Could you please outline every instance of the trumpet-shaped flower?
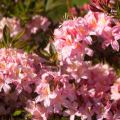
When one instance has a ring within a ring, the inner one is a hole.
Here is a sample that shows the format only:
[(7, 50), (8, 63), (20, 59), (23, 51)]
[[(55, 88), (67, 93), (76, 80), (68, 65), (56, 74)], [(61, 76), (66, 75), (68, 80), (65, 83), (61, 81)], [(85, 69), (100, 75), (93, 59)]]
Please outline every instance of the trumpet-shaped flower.
[(28, 54), (20, 50), (10, 48), (6, 49), (7, 48), (4, 48), (0, 49), (0, 82), (0, 92), (2, 89), (3, 88), (5, 92), (9, 90), (10, 88), (10, 84), (14, 84), (16, 86), (16, 90), (21, 90), (23, 89), (29, 92), (31, 91), (29, 85), (35, 82), (35, 80), (37, 80), (39, 79), (38, 75), (40, 71), (37, 70), (37, 67), (41, 67), (40, 63), (40, 59), (37, 55), (33, 54), (28, 55)]
[(117, 79), (117, 80), (111, 88), (111, 99), (114, 100), (119, 100), (120, 98), (120, 79)]

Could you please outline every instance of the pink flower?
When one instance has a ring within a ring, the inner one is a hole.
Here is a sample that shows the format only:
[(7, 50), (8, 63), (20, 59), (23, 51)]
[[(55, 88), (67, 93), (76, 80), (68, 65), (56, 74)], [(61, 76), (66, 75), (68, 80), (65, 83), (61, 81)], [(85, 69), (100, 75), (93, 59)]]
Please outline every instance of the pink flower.
[[(63, 107), (67, 109), (74, 110), (76, 110), (78, 106), (77, 102), (76, 101), (76, 96), (74, 87), (68, 83), (63, 83), (63, 87), (59, 89), (57, 88), (55, 89), (57, 90), (55, 90), (57, 94), (56, 98), (51, 101), (51, 108), (53, 108), (54, 113), (62, 113)], [(70, 105), (73, 104), (73, 106)]]
[(88, 26), (91, 31), (91, 34), (96, 35), (101, 35), (102, 32), (104, 28), (110, 26), (112, 22), (112, 18), (106, 14), (105, 13), (93, 12), (89, 11), (85, 16), (86, 17), (84, 17), (87, 22)]
[(89, 66), (89, 64), (87, 64), (81, 60), (78, 59), (77, 61), (76, 58), (74, 59), (75, 58), (71, 59), (67, 58), (69, 59), (66, 59), (66, 60), (63, 65), (62, 67), (61, 65), (61, 71), (64, 75), (65, 73), (68, 74), (70, 79), (75, 79), (75, 81), (79, 83), (82, 78), (87, 78), (86, 73), (87, 70)]
[(29, 85), (33, 83), (39, 79), (40, 79), (38, 75), (40, 74), (37, 74), (41, 71), (37, 71), (36, 65), (37, 67), (41, 67), (40, 63), (40, 59), (37, 55), (33, 54), (28, 54), (20, 50), (18, 50), (11, 48), (5, 49), (7, 48), (4, 48), (0, 49), (0, 82), (1, 80), (0, 85), (1, 87), (0, 91), (3, 88), (5, 92), (9, 90), (10, 88), (9, 84), (14, 84), (16, 87), (16, 91), (18, 88), (19, 92), (23, 89), (27, 91), (27, 92), (31, 92)]
[(27, 27), (28, 34), (29, 32), (33, 34), (34, 34), (38, 32), (38, 30), (43, 29), (41, 30), (46, 31), (48, 28), (50, 24), (50, 23), (47, 18), (42, 16), (37, 16), (37, 15), (33, 17), (32, 20), (28, 23), (26, 29)]
[(120, 38), (119, 32), (117, 32), (118, 30), (117, 31), (118, 27), (114, 26), (116, 27), (110, 28), (112, 27), (106, 27), (103, 31), (101, 35), (101, 36), (103, 39), (103, 47), (108, 47), (110, 44), (114, 50), (119, 51), (119, 45), (118, 41)]
[(0, 22), (0, 41), (3, 37), (3, 29), (5, 26), (6, 24), (9, 28), (11, 33), (11, 37), (15, 36), (16, 35), (21, 31), (22, 31), (21, 24), (20, 26), (20, 21), (15, 18), (5, 18), (5, 17), (1, 19)]
[(8, 81), (3, 81), (1, 78), (0, 83), (0, 91), (2, 91), (2, 88), (6, 94), (7, 93), (11, 90), (11, 87), (8, 85), (12, 82)]
[(111, 88), (111, 99), (114, 100), (119, 100), (120, 98), (120, 79), (117, 79), (117, 80)]
[(51, 100), (56, 98), (57, 95), (55, 91), (53, 90), (51, 90), (51, 81), (53, 84), (53, 86), (55, 81), (52, 80), (54, 80), (54, 76), (51, 75), (55, 75), (49, 72), (47, 73), (48, 72), (44, 73), (43, 73), (41, 77), (41, 82), (39, 83), (38, 84), (35, 90), (35, 93), (36, 91), (38, 95), (35, 100), (37, 103), (40, 102), (44, 101), (42, 102), (44, 102), (44, 106), (47, 107), (49, 107), (51, 104)]
[(85, 71), (86, 77), (86, 78), (81, 79), (81, 80), (78, 85), (77, 83), (76, 91), (78, 95), (77, 99), (80, 101), (78, 105), (79, 105), (79, 113), (81, 113), (81, 117), (83, 115), (89, 118), (91, 118), (92, 115), (97, 114), (97, 116), (101, 115), (105, 117), (106, 116), (107, 118), (107, 114), (109, 111), (110, 110), (106, 111), (107, 110), (103, 111), (103, 110), (107, 104), (108, 103), (110, 102), (110, 90), (112, 85), (116, 79), (117, 78), (115, 73), (111, 67), (110, 69), (108, 65), (96, 64), (98, 65), (93, 66), (89, 66), (87, 70)]
[(49, 84), (45, 83), (42, 84), (42, 83), (38, 86), (37, 87), (35, 91), (39, 94), (36, 99), (35, 101), (38, 103), (39, 102), (44, 101), (44, 106), (46, 107), (50, 106), (50, 100), (55, 98), (57, 96), (55, 92), (51, 92), (50, 89), (50, 88)]
[(90, 89), (91, 87), (95, 89), (96, 93), (94, 97), (97, 96), (95, 97), (100, 97), (105, 95), (105, 91), (106, 93), (109, 89), (110, 91), (110, 87), (112, 83), (116, 80), (116, 75), (112, 68), (108, 68), (110, 67), (107, 65), (97, 64), (96, 66), (90, 67), (88, 69), (89, 71), (87, 72), (88, 76), (88, 82)]
[(103, 48), (105, 48), (109, 46), (110, 44), (114, 50), (119, 51), (119, 47), (118, 40), (120, 39), (119, 30), (119, 25), (117, 25), (113, 27), (111, 26), (114, 20), (113, 18), (104, 13), (94, 12), (89, 11), (87, 15), (85, 15), (85, 18), (87, 22), (88, 26), (89, 29), (91, 30), (90, 35), (95, 35), (99, 37), (100, 36), (103, 40)]
[(90, 9), (93, 11), (103, 12), (107, 9), (104, 8), (107, 6), (108, 7), (110, 2), (113, 0), (90, 0), (91, 5), (90, 3)]
[(84, 12), (89, 10), (89, 5), (90, 4), (86, 3), (81, 6), (83, 7), (80, 7), (80, 13), (81, 11)]
[(117, 25), (113, 27), (112, 30), (112, 34), (115, 40), (119, 40), (120, 38), (120, 25)]
[[(76, 19), (64, 21), (60, 27), (54, 31), (54, 44), (57, 50), (61, 60), (62, 58), (63, 60), (67, 58), (72, 56), (74, 53), (76, 54), (79, 50), (79, 54), (80, 56), (84, 54), (85, 50), (86, 47), (87, 49), (87, 45), (88, 45), (92, 44), (92, 40), (90, 36), (89, 35), (89, 30), (85, 21), (84, 18), (79, 18), (81, 17), (77, 18), (74, 18)], [(76, 52), (74, 52), (75, 50)]]
[(27, 105), (25, 109), (32, 114), (32, 120), (47, 120), (47, 112), (46, 108), (45, 108), (41, 105), (37, 104), (33, 101), (28, 100)]
[(69, 13), (73, 16), (77, 16), (78, 14), (77, 9), (75, 7), (71, 7), (69, 10)]

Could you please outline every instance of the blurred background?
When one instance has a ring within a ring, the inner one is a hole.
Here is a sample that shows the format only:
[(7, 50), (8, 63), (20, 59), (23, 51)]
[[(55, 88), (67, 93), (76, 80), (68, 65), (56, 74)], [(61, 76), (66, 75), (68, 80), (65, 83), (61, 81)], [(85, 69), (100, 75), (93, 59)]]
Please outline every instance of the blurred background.
[(66, 13), (69, 11), (67, 10), (74, 7), (77, 8), (78, 13), (79, 11), (79, 7), (83, 5), (89, 1), (87, 0), (0, 0), (0, 13), (1, 19), (3, 16), (12, 17), (16, 17), (20, 19), (23, 24), (27, 21), (34, 15), (39, 14), (43, 15), (47, 17), (53, 21), (56, 22), (60, 20), (65, 14)]

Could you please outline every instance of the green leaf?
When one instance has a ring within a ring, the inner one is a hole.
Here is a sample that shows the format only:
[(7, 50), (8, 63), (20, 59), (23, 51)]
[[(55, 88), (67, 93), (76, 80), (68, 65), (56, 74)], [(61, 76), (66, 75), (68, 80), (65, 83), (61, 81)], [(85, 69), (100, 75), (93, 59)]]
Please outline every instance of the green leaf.
[(41, 14), (39, 13), (43, 12), (44, 6), (43, 1), (39, 0), (35, 2), (34, 9), (32, 8), (30, 9), (34, 11), (31, 11), (35, 14)]
[(3, 30), (3, 38), (4, 38), (3, 42), (5, 46), (9, 46), (8, 45), (10, 41), (10, 30), (7, 26), (6, 24)]
[(48, 0), (46, 6), (46, 11), (49, 11), (54, 9), (58, 7), (66, 4), (66, 0)]
[(24, 49), (27, 53), (31, 53), (35, 51), (38, 47), (39, 46), (31, 45), (27, 45)]
[(51, 43), (49, 49), (49, 50), (52, 56), (53, 55), (57, 54), (57, 52), (54, 45)]
[(13, 44), (13, 48), (14, 47), (18, 49), (24, 49), (28, 44), (30, 40), (20, 40), (14, 43), (16, 44)]
[(72, 4), (73, 6), (76, 5), (80, 5), (81, 6), (89, 1), (90, 0), (72, 0)]
[(13, 114), (14, 117), (19, 116), (23, 113), (23, 110), (16, 110)]
[(44, 6), (42, 5), (44, 5), (42, 0), (18, 0), (17, 4), (14, 0), (0, 0), (0, 12), (1, 16), (14, 17), (18, 18), (18, 20), (19, 18), (21, 22), (24, 26), (25, 25), (27, 21), (31, 19), (34, 15), (39, 14), (42, 12), (43, 12), (44, 8)]
[(48, 17), (55, 22), (56, 21), (60, 21), (61, 18), (62, 20), (62, 18), (65, 13), (66, 11), (67, 13), (67, 7), (66, 0), (47, 0), (46, 6), (45, 9)]
[(26, 30), (24, 30), (20, 32), (12, 39), (12, 43), (15, 43), (16, 42), (24, 35), (25, 31)]
[(46, 59), (49, 59), (50, 58), (50, 54), (45, 50), (41, 50), (41, 48), (39, 52), (40, 56), (41, 56)]
[(50, 60), (50, 62), (56, 64), (58, 63), (58, 55), (54, 45), (51, 43), (49, 49), (51, 55)]

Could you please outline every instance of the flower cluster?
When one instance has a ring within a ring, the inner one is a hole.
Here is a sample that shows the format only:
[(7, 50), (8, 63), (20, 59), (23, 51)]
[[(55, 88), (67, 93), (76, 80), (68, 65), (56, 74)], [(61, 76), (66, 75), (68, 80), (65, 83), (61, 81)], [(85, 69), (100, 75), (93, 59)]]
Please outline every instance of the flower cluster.
[(39, 31), (41, 30), (45, 32), (47, 31), (49, 26), (50, 26), (50, 21), (47, 21), (49, 20), (45, 17), (36, 15), (37, 16), (33, 16), (32, 20), (30, 20), (27, 24), (25, 30), (26, 28), (26, 33), (24, 37), (27, 38), (28, 38), (32, 35), (30, 34), (35, 34)]
[(12, 37), (18, 34), (21, 30), (21, 28), (20, 21), (15, 18), (7, 18), (5, 17), (1, 19), (0, 22), (0, 40), (4, 39), (3, 38), (3, 30), (6, 24), (8, 26), (10, 30), (11, 36)]
[[(14, 100), (16, 103), (19, 98), (18, 96), (20, 95), (21, 97), (21, 93), (24, 91), (30, 94), (32, 92), (32, 88), (29, 86), (34, 83), (40, 79), (39, 76), (40, 71), (41, 67), (40, 58), (36, 55), (33, 54), (29, 55), (26, 53), (20, 50), (10, 48), (6, 49), (7, 48), (4, 48), (0, 49), (0, 62), (0, 91), (1, 103), (4, 102), (6, 103), (4, 104), (2, 104), (0, 112), (6, 106), (2, 107), (2, 106), (8, 104), (7, 102), (10, 100)], [(10, 112), (11, 107), (8, 107), (6, 111), (6, 112)], [(14, 97), (14, 96), (16, 96), (15, 100)]]
[[(85, 19), (80, 17), (81, 18), (76, 18), (72, 20), (68, 20), (63, 22), (63, 23), (59, 28), (55, 30), (54, 34), (55, 38), (55, 40), (54, 44), (58, 52), (60, 59), (64, 59), (63, 60), (70, 57), (74, 56), (75, 54), (80, 54), (78, 55), (77, 56), (81, 55), (80, 56), (80, 58), (82, 54), (85, 54), (87, 48), (87, 44), (88, 45), (92, 44), (92, 39), (89, 34), (90, 30), (89, 32), (88, 25), (86, 23)], [(79, 50), (79, 53), (78, 52)]]
[[(87, 118), (89, 119), (93, 117), (91, 116), (97, 115), (97, 118), (101, 119), (103, 118), (107, 118), (107, 115), (109, 111), (107, 108), (111, 109), (109, 105), (111, 98), (110, 90), (112, 85), (117, 78), (115, 73), (112, 68), (109, 68), (109, 66), (100, 64), (93, 66), (89, 63), (84, 63), (84, 65), (78, 66), (77, 65), (76, 69), (82, 69), (81, 72), (77, 73), (76, 74), (79, 79), (75, 79), (75, 77), (71, 77), (70, 72), (65, 74), (61, 74), (53, 72), (49, 72), (42, 74), (41, 78), (41, 82), (36, 87), (35, 91), (38, 95), (35, 99), (35, 101), (28, 101), (28, 106), (27, 104), (26, 110), (30, 112), (32, 115), (34, 120), (40, 119), (42, 120), (42, 119), (46, 120), (50, 115), (54, 113), (59, 114), (65, 116), (70, 116), (70, 119), (72, 120), (76, 117), (74, 116), (81, 117), (83, 120)], [(71, 71), (71, 74), (76, 71), (73, 68), (73, 71)]]
[[(20, 50), (9, 48), (7, 49), (3, 47), (0, 51), (0, 81), (1, 79), (0, 86), (0, 96), (1, 102), (0, 115), (8, 114), (12, 111), (14, 111), (17, 105), (17, 108), (21, 107), (25, 107), (26, 110), (32, 114), (32, 120), (38, 120), (42, 119), (47, 120), (48, 116), (55, 114), (60, 114), (64, 116), (70, 116), (71, 119), (77, 116), (83, 119), (92, 117), (95, 113), (99, 117), (103, 117), (103, 115), (106, 111), (104, 110), (114, 94), (111, 96), (110, 91), (112, 85), (117, 78), (115, 73), (112, 68), (109, 68), (109, 66), (100, 64), (93, 66), (90, 63), (82, 61), (75, 61), (74, 59), (65, 63), (61, 66), (59, 71), (52, 71), (43, 64), (43, 59), (34, 54), (28, 54)], [(16, 106), (12, 106), (7, 103), (8, 103), (14, 102)], [(14, 95), (16, 98), (14, 99)], [(8, 106), (7, 108), (4, 106)]]
[[(119, 24), (115, 23), (113, 18), (109, 16), (104, 13), (94, 12), (89, 11), (87, 15), (86, 14), (84, 18), (79, 17), (72, 20), (68, 20), (63, 22), (63, 23), (59, 28), (55, 30), (54, 34), (55, 38), (55, 42), (54, 44), (60, 55), (60, 57), (64, 59), (64, 58), (72, 56), (79, 51), (79, 53), (84, 54), (92, 55), (92, 52), (89, 48), (88, 50), (88, 45), (92, 44), (93, 40), (92, 40), (91, 36), (97, 36), (102, 42), (102, 47), (105, 48), (111, 45), (114, 50), (119, 51), (119, 46), (118, 41), (120, 38), (119, 27), (120, 29)], [(72, 52), (73, 51), (75, 52)]]
[[(94, 46), (94, 42), (99, 41), (101, 42), (101, 50), (109, 53), (110, 49), (116, 58), (115, 60), (118, 62), (119, 52), (120, 28), (120, 24), (118, 20), (104, 12), (104, 7), (111, 4), (108, 2), (114, 2), (111, 0), (91, 0), (94, 4), (94, 10), (96, 4), (96, 11), (88, 10), (88, 4), (87, 9), (88, 13), (83, 17), (77, 17), (72, 19), (66, 20), (57, 28), (54, 31), (53, 41), (49, 40), (50, 44), (41, 46), (42, 44), (36, 46), (32, 45), (38, 40), (32, 38), (31, 43), (28, 44), (25, 49), (12, 48), (12, 46), (1, 46), (4, 48), (0, 48), (0, 119), (4, 119), (3, 115), (4, 116), (8, 116), (15, 115), (16, 110), (21, 110), (20, 116), (29, 116), (31, 120), (52, 120), (58, 115), (60, 119), (65, 118), (72, 120), (74, 120), (77, 118), (83, 120), (93, 120), (91, 119), (100, 120), (120, 120), (120, 78), (117, 73), (119, 73), (119, 68), (115, 71), (114, 63), (112, 67), (107, 62), (107, 60), (102, 63), (98, 61), (87, 60), (86, 57), (93, 57), (95, 53), (93, 48), (98, 46)], [(26, 43), (25, 39), (30, 39), (30, 37), (34, 37), (40, 40), (42, 39), (38, 37), (38, 32), (42, 35), (49, 31), (48, 29), (51, 23), (49, 22), (47, 18), (39, 15), (35, 15), (24, 27), (20, 25), (20, 21), (14, 18), (3, 18), (0, 22), (0, 40), (8, 44), (8, 39), (11, 35), (12, 42), (17, 41), (13, 39), (16, 35), (19, 39), (19, 32), (25, 30), (25, 32), (22, 38)], [(4, 33), (4, 27), (6, 24), (10, 30), (10, 36), (7, 36), (7, 32)], [(48, 40), (45, 38), (45, 42), (43, 38), (44, 43)], [(19, 2), (16, 0), (16, 4)], [(3, 40), (3, 34), (5, 38)], [(73, 13), (75, 12), (73, 8)], [(42, 46), (47, 46), (46, 48)]]
[(8, 18), (5, 17), (0, 20), (0, 40), (4, 39), (3, 38), (3, 30), (6, 24), (7, 27), (9, 27), (11, 35), (11, 37), (15, 37), (19, 32), (24, 31), (25, 31), (25, 33), (23, 37), (21, 38), (24, 39), (28, 39), (30, 38), (32, 34), (36, 34), (39, 30), (45, 31), (43, 32), (47, 31), (50, 24), (50, 20), (49, 22), (48, 19), (46, 17), (40, 16), (33, 16), (32, 20), (29, 21), (25, 26), (26, 27), (22, 27), (21, 23), (20, 22), (17, 18), (10, 18), (6, 17)]

